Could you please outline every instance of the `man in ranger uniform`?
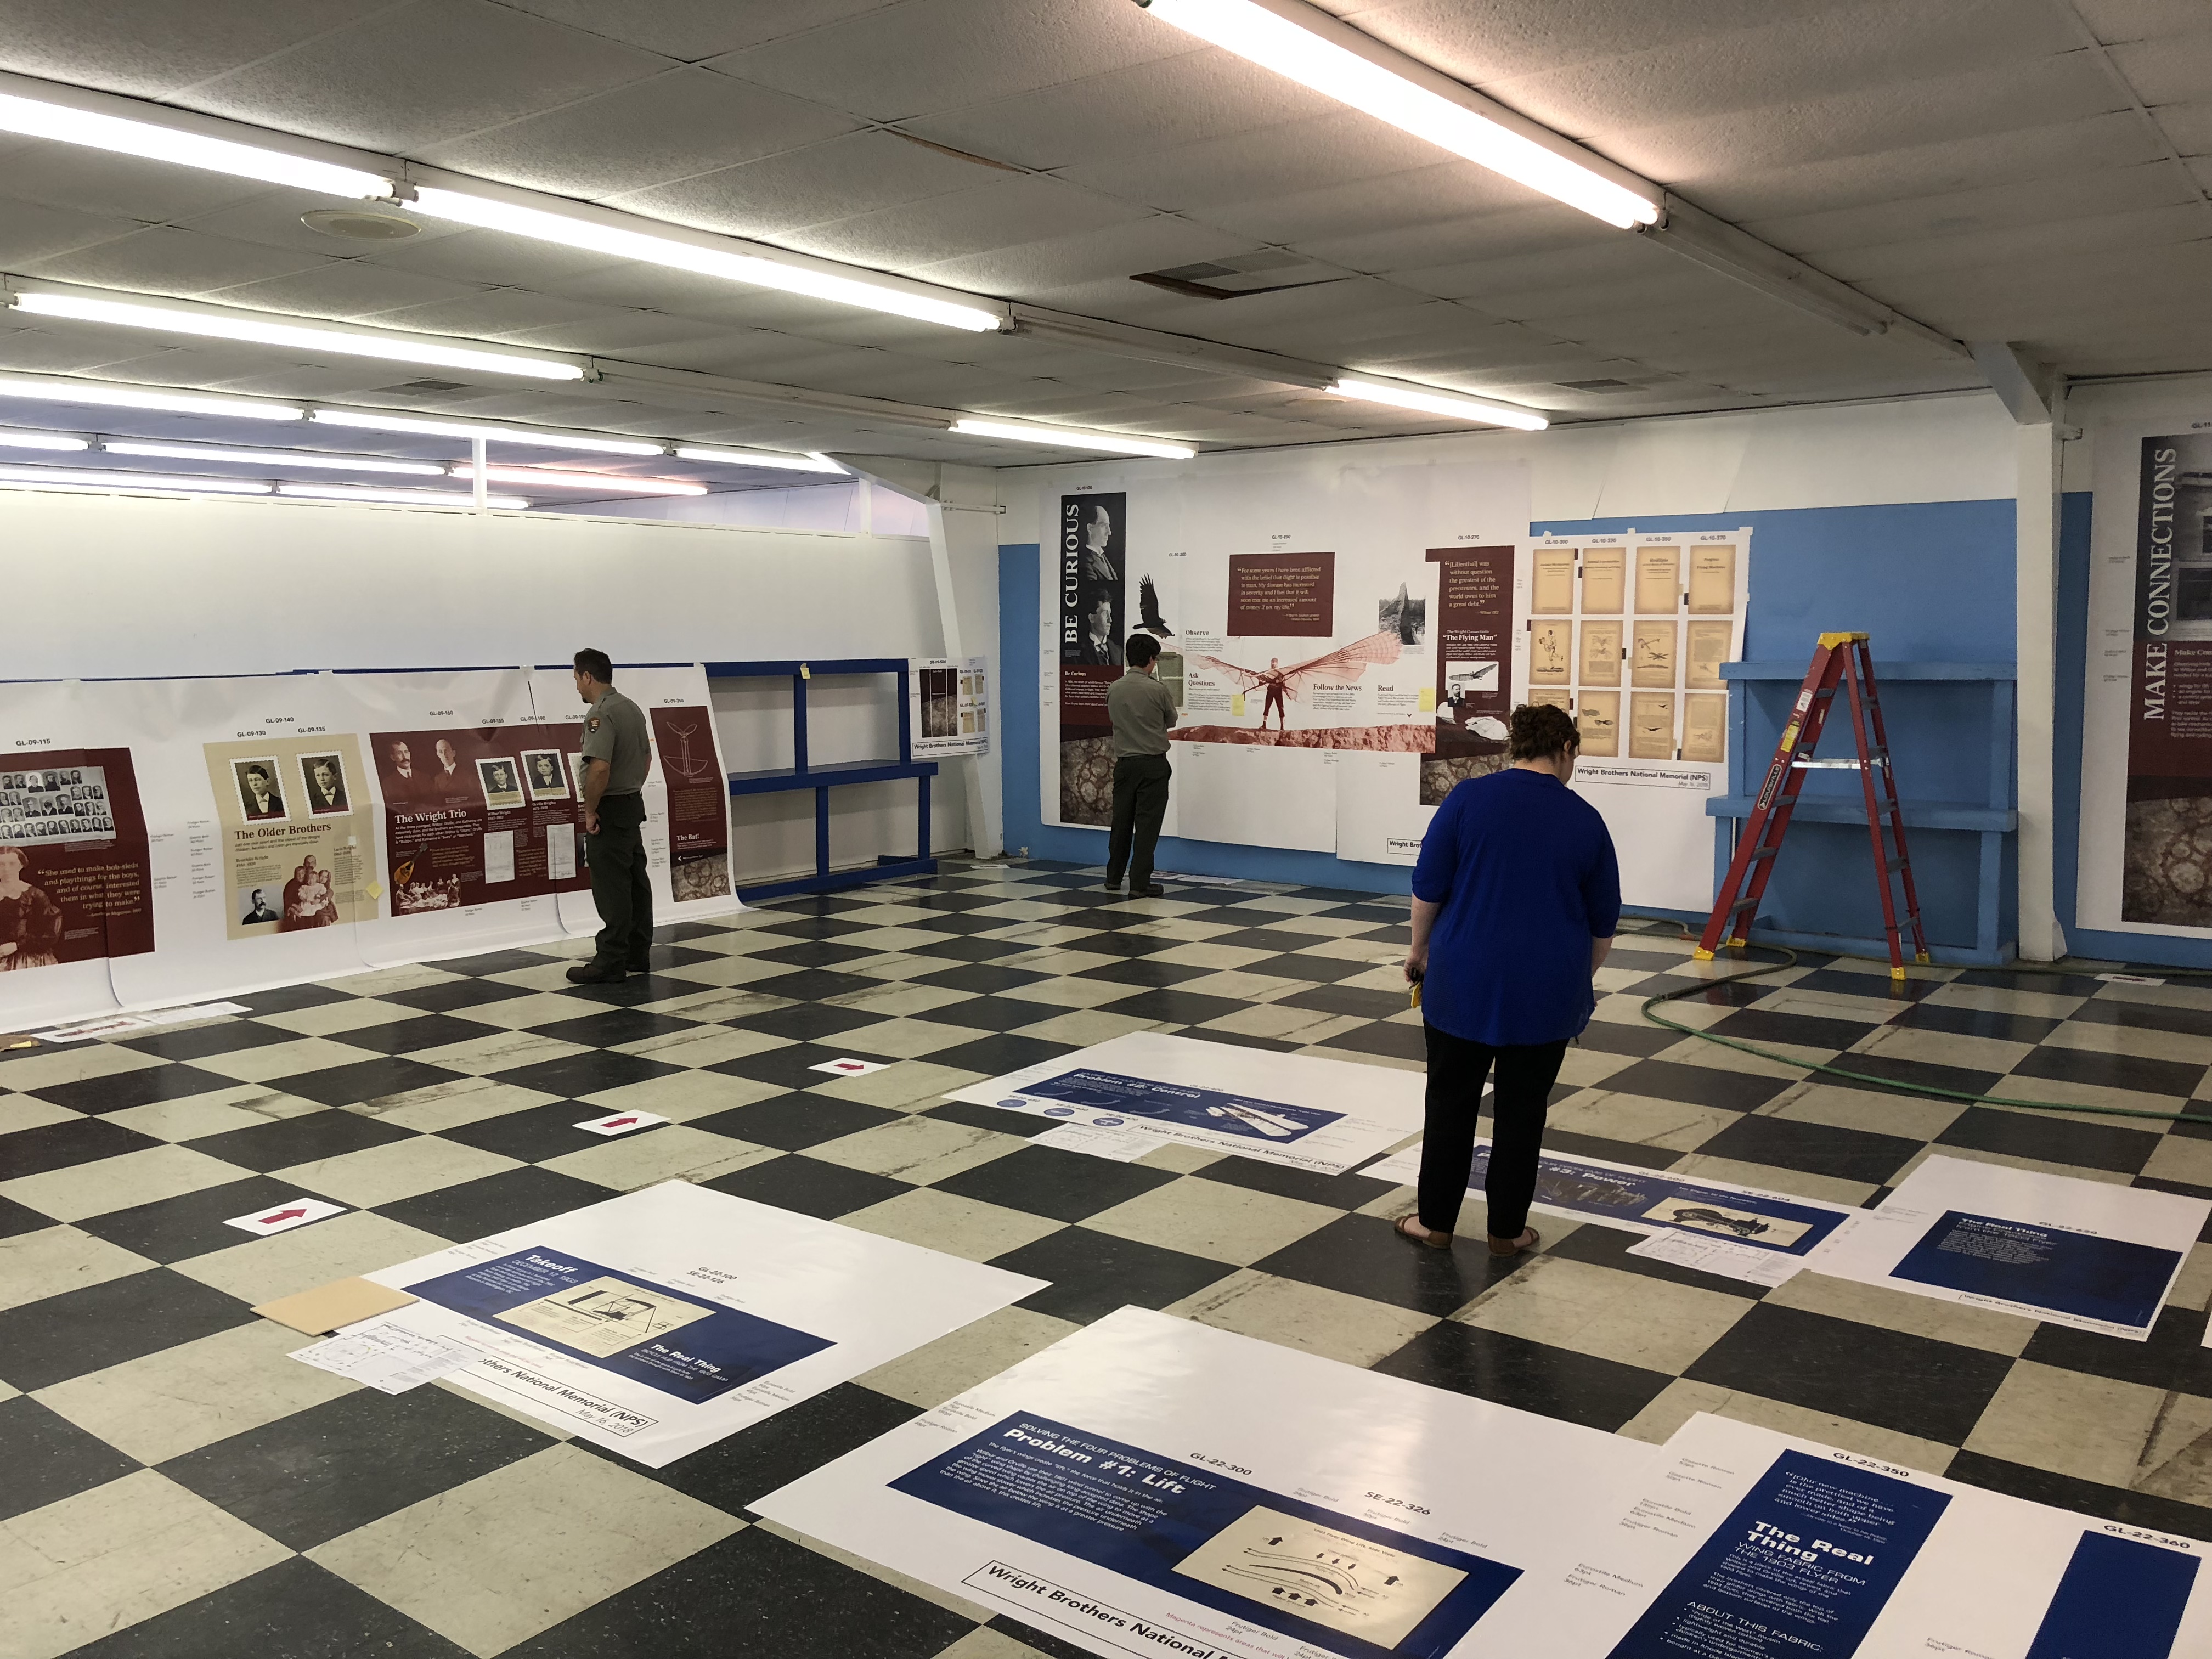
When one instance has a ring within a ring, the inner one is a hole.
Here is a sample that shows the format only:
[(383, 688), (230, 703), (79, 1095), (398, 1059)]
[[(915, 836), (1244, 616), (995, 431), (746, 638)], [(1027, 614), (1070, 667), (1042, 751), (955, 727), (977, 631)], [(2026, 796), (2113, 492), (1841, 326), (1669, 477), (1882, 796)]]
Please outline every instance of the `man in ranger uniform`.
[(651, 764), (646, 714), (637, 704), (614, 689), (611, 659), (603, 652), (587, 647), (574, 653), (574, 678), (580, 699), (589, 706), (582, 736), (581, 818), (594, 903), (603, 924), (592, 959), (568, 969), (567, 978), (576, 983), (620, 983), (629, 973), (648, 972), (652, 932), (652, 901), (641, 831), (645, 813), (641, 790)]

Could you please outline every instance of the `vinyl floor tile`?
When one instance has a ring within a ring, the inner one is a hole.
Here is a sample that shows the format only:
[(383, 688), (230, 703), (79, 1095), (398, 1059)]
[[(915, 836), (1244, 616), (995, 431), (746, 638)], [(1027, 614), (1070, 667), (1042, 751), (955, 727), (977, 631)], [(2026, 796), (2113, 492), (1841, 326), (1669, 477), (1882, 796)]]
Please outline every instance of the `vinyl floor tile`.
[(825, 1219), (836, 1219), (880, 1204), (913, 1188), (908, 1182), (794, 1153), (762, 1161), (731, 1173), (706, 1180), (698, 1184), (730, 1194)]
[(27, 1392), (162, 1351), (252, 1321), (246, 1304), (165, 1268), (155, 1268), (70, 1291), (0, 1313), (0, 1378)]
[(1441, 1321), (1371, 1368), (1377, 1371), (1608, 1431), (1615, 1431), (1635, 1417), (1674, 1379), (1669, 1374), (1580, 1353), (1452, 1321)]
[(428, 1631), (382, 1602), (306, 1560), (292, 1557), (168, 1611), (72, 1650), (71, 1659), (240, 1659), (246, 1656), (283, 1656), (283, 1659), (465, 1659), (468, 1651)]
[(142, 1464), (27, 1395), (0, 1401), (0, 1462), (10, 1473), (0, 1487), (0, 1522), (130, 1475)]

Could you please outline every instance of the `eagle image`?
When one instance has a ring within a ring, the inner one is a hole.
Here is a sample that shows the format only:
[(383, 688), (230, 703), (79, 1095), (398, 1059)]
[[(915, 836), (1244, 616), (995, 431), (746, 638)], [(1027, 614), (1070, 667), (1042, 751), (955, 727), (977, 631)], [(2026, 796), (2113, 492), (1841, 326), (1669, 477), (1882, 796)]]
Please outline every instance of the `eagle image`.
[(1139, 595), (1139, 626), (1142, 630), (1162, 638), (1174, 637), (1173, 631), (1167, 626), (1161, 614), (1156, 586), (1152, 578), (1147, 574), (1140, 577)]

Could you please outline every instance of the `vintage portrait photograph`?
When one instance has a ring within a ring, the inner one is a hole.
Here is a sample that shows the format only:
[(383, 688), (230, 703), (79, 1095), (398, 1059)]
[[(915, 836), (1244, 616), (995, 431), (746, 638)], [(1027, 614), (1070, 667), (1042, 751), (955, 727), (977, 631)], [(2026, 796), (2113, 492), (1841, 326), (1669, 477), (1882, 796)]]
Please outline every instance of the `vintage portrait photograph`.
[(233, 761), (231, 764), (244, 817), (248, 823), (284, 819), (288, 814), (278, 781), (279, 767), (274, 757), (260, 757)]
[(298, 761), (301, 779), (302, 793), (311, 817), (342, 816), (350, 811), (349, 784), (342, 757), (334, 753), (302, 755)]
[(561, 752), (557, 750), (524, 750), (520, 757), (524, 779), (530, 799), (534, 801), (568, 799), (569, 793)]
[(519, 769), (514, 760), (505, 758), (477, 759), (476, 766), (487, 808), (495, 811), (520, 809), (526, 803)]

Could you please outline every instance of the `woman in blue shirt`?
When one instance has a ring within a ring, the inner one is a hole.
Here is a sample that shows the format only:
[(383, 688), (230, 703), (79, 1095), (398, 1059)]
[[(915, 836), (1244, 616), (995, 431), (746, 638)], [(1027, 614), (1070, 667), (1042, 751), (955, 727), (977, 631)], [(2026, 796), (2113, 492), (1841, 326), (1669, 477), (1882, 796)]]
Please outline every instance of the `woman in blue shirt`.
[(1608, 953), (1620, 915), (1619, 873), (1611, 836), (1596, 810), (1569, 790), (1580, 742), (1573, 720), (1558, 707), (1522, 705), (1511, 713), (1509, 768), (1457, 784), (1434, 815), (1413, 876), (1413, 926), (1406, 975), (1422, 985), (1428, 1079), (1418, 1212), (1396, 1223), (1404, 1237), (1448, 1249), (1467, 1188), (1485, 1079), (1496, 1067), (1492, 1145), (1485, 1188), (1491, 1254), (1507, 1258), (1536, 1248), (1540, 1236), (1528, 1226), (1549, 1097), (1568, 1042), (1579, 1035), (1595, 1010), (1594, 975)]

